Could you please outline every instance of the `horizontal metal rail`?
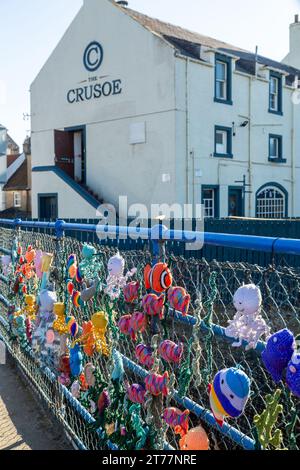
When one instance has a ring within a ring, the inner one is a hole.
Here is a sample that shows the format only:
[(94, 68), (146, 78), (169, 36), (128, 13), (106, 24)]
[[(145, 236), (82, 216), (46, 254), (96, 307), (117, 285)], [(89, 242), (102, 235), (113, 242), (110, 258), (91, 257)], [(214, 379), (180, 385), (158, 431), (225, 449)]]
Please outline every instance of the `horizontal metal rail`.
[(300, 239), (295, 239), (268, 237), (216, 233), (206, 233), (194, 231), (178, 230), (169, 230), (165, 227), (160, 225), (150, 228), (143, 228), (123, 226), (113, 226), (94, 224), (67, 223), (62, 220), (54, 222), (47, 222), (23, 221), (20, 219), (0, 219), (0, 224), (5, 226), (12, 227), (44, 229), (53, 230), (58, 237), (62, 237), (65, 231), (77, 231), (97, 233), (100, 235), (111, 235), (117, 238), (132, 237), (150, 240), (157, 240), (174, 241), (186, 243), (195, 243), (201, 241), (206, 245), (228, 248), (246, 249), (250, 250), (276, 254), (296, 255), (300, 255)]

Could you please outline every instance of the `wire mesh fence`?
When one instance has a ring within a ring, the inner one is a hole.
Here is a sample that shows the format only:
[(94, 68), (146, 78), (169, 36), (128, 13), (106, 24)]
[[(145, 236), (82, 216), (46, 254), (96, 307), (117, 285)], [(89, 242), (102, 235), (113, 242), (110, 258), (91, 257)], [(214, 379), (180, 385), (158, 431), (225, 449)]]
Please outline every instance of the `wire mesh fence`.
[[(30, 245), (35, 252), (40, 251), (54, 255), (48, 281), (59, 302), (64, 303), (66, 308), (64, 316), (65, 327), (72, 324), (71, 317), (76, 320), (79, 331), (68, 329), (60, 338), (59, 352), (54, 352), (45, 341), (48, 355), (41, 357), (41, 348), (34, 349), (28, 337), (14, 326), (16, 317), (26, 311), (25, 292), (39, 296), (42, 286), (35, 273), (25, 281), (26, 289), (16, 289), (16, 265), (3, 267), (0, 279), (2, 300), (0, 319), (0, 333), (11, 353), (51, 410), (63, 424), (79, 448), (88, 449), (173, 449), (182, 448), (180, 436), (175, 426), (170, 426), (163, 417), (166, 409), (176, 407), (182, 412), (188, 408), (189, 429), (201, 424), (208, 436), (210, 449), (253, 449), (262, 447), (254, 417), (268, 410), (268, 396), (279, 389), (282, 408), (274, 420), (274, 430), (270, 429), (267, 448), (300, 449), (300, 400), (289, 391), (283, 380), (276, 385), (262, 362), (261, 351), (264, 347), (263, 343), (256, 349), (246, 351), (244, 347), (232, 347), (233, 340), (225, 336), (224, 329), (236, 313), (232, 296), (241, 285), (253, 283), (260, 288), (263, 300), (261, 314), (272, 334), (287, 327), (296, 336), (300, 334), (300, 271), (285, 264), (265, 267), (243, 262), (222, 262), (176, 256), (166, 251), (163, 256), (172, 273), (174, 285), (183, 287), (191, 296), (188, 315), (183, 315), (171, 309), (167, 294), (164, 298), (165, 315), (160, 321), (147, 317), (147, 328), (137, 328), (136, 336), (118, 326), (120, 319), (136, 312), (143, 313), (142, 299), (147, 293), (144, 283), (144, 267), (154, 261), (149, 244), (144, 242), (144, 249), (120, 251), (126, 270), (133, 273), (128, 282), (137, 280), (141, 286), (135, 303), (126, 302), (122, 287), (113, 298), (105, 288), (98, 287), (88, 302), (80, 302), (73, 293), (82, 291), (82, 279), (72, 279), (71, 292), (68, 271), (69, 255), (74, 254), (79, 263), (83, 258), (83, 243), (69, 236), (57, 239), (54, 235), (28, 230), (0, 228), (0, 246), (3, 254), (12, 253), (16, 246), (25, 255)], [(222, 427), (216, 421), (211, 412), (208, 388), (218, 371), (236, 366), (244, 371), (251, 380), (251, 393), (244, 412), (236, 419), (227, 419)], [(102, 340), (107, 347), (107, 353), (104, 346), (92, 355), (88, 355), (79, 340), (95, 312), (104, 312), (109, 326)], [(85, 278), (100, 279), (98, 286), (107, 285), (109, 260), (116, 254), (116, 248), (99, 244), (94, 244), (95, 254), (92, 261), (84, 264)], [(63, 370), (54, 356), (66, 354), (76, 342), (81, 348), (82, 366), (78, 375), (61, 380)], [(148, 391), (144, 397), (145, 378), (154, 370), (162, 377), (167, 371), (169, 376), (168, 393), (155, 396)], [(179, 346), (182, 342), (184, 352), (180, 362), (167, 362), (159, 352), (159, 344), (167, 339)], [(142, 344), (152, 351), (151, 364), (139, 363), (136, 351), (137, 344)], [(81, 372), (86, 364), (94, 366), (92, 384), (85, 384)], [(130, 386), (137, 385), (136, 393), (144, 396), (141, 404), (130, 401)], [(270, 440), (276, 429), (282, 432), (282, 441)]]

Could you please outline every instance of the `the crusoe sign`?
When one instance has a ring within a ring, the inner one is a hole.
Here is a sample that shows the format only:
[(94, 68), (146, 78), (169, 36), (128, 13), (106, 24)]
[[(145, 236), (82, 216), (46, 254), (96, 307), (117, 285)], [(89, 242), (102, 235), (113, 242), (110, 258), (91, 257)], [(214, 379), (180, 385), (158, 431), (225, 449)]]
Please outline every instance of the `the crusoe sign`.
[[(71, 89), (67, 93), (67, 101), (71, 104), (97, 99), (114, 95), (118, 95), (122, 93), (122, 79), (106, 80), (96, 75), (90, 77), (82, 82), (81, 86)], [(100, 43), (96, 41), (92, 41), (86, 48), (83, 55), (83, 64), (86, 70), (91, 73), (92, 72), (96, 73), (103, 61), (104, 55), (103, 49)]]

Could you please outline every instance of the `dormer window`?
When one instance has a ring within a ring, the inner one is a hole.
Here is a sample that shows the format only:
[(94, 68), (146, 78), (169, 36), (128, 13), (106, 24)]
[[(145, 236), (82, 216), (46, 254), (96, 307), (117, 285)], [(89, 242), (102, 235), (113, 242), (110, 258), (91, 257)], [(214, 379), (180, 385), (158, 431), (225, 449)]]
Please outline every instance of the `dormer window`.
[(216, 54), (215, 65), (215, 101), (220, 103), (232, 105), (232, 67), (231, 58), (220, 54)]
[(270, 113), (282, 115), (282, 76), (279, 74), (275, 72), (270, 72), (269, 96), (269, 111)]

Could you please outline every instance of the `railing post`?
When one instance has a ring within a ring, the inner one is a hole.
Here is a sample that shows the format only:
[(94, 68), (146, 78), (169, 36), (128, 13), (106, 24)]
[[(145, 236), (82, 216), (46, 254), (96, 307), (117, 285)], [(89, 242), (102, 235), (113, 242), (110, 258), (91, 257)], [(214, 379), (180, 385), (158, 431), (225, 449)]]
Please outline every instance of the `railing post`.
[(56, 238), (58, 239), (62, 239), (64, 236), (64, 229), (65, 221), (60, 219), (58, 219), (55, 224), (55, 228)]

